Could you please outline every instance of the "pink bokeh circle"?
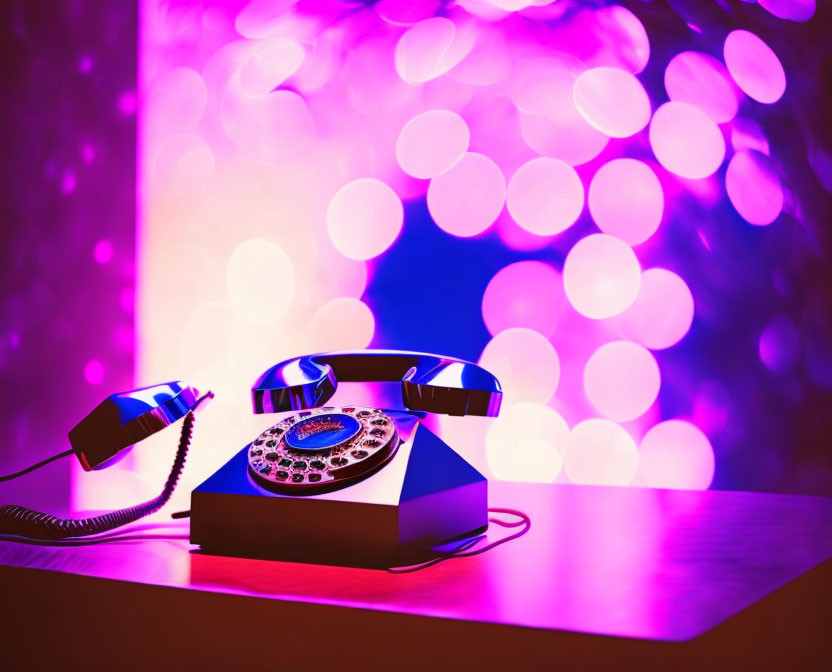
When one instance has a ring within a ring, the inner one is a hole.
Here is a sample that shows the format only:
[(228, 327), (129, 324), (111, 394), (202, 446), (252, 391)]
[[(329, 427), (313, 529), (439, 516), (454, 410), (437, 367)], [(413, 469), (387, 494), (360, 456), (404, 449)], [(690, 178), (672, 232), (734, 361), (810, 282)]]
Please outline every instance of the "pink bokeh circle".
[(689, 331), (694, 315), (694, 301), (690, 290), (682, 278), (671, 271), (661, 268), (651, 268), (642, 273), (640, 290), (634, 302), (621, 316), (627, 337), (653, 350), (668, 348), (680, 341)]
[(415, 24), (402, 35), (395, 48), (395, 67), (401, 79), (412, 84), (420, 84), (439, 77), (459, 63), (470, 51), (474, 44), (473, 33), (467, 34), (459, 30), (454, 22), (444, 17), (433, 17)]
[(786, 19), (797, 22), (803, 22), (807, 21), (813, 17), (816, 9), (816, 0), (758, 0), (758, 4), (776, 17)]
[(594, 234), (581, 239), (569, 252), (564, 263), (563, 276), (565, 293), (571, 304), (580, 314), (592, 319), (602, 319), (612, 317), (624, 311), (637, 298), (641, 280), (641, 270), (637, 257), (629, 246), (618, 238), (605, 234)]
[(639, 457), (635, 442), (623, 428), (610, 420), (596, 418), (582, 421), (571, 430), (566, 442), (564, 465), (569, 480), (575, 483), (591, 485), (628, 485), (634, 478), (638, 469)]
[(403, 207), (399, 198), (388, 185), (374, 178), (361, 178), (345, 185), (334, 195), (327, 208), (326, 219), (327, 230), (334, 245), (346, 257), (357, 260), (365, 260), (377, 256), (386, 250), (398, 236), (403, 222)]
[(701, 109), (718, 124), (730, 121), (736, 115), (739, 103), (729, 72), (721, 62), (708, 54), (692, 51), (684, 51), (673, 57), (665, 70), (664, 80), (665, 88), (671, 100), (685, 102), (695, 105)]
[(396, 157), (401, 168), (411, 176), (422, 179), (432, 178), (450, 168), (469, 149), (470, 133), (466, 122), (457, 113), (447, 110), (429, 110), (410, 119), (399, 134), (396, 144)]
[(680, 420), (669, 420), (657, 424), (648, 431), (642, 440), (639, 449), (639, 465), (638, 474), (650, 487), (663, 488), (704, 490), (709, 487), (713, 479), (715, 463), (713, 450), (709, 440), (701, 430), (691, 423)]
[(623, 158), (613, 160), (603, 165), (594, 176), (590, 185), (588, 197), (588, 206), (592, 218), (603, 232), (617, 237), (632, 245), (644, 242), (657, 230), (663, 216), (664, 198), (661, 184), (652, 169), (642, 162), (635, 159)]
[(573, 92), (575, 106), (587, 122), (606, 135), (617, 138), (629, 137), (644, 128), (650, 120), (651, 108), (646, 92), (637, 78), (625, 70), (609, 67), (600, 67), (583, 72), (575, 81)]
[(99, 264), (103, 265), (110, 262), (114, 255), (114, 247), (111, 241), (107, 238), (103, 238), (98, 241), (94, 247), (93, 252), (94, 260)]
[(721, 131), (713, 120), (697, 107), (686, 102), (672, 101), (662, 105), (654, 113), (649, 132), (650, 144), (658, 161), (669, 171), (684, 178), (697, 179), (708, 177), (718, 169), (725, 156), (725, 144)]
[(794, 367), (799, 358), (800, 350), (800, 337), (798, 331), (793, 322), (788, 316), (780, 314), (773, 317), (760, 334), (758, 345), (759, 356), (764, 365), (771, 370), (780, 372), (787, 371)]
[(541, 157), (532, 160), (521, 166), (512, 177), (508, 186), (506, 204), (509, 213), (520, 227), (534, 234), (543, 236), (556, 234), (565, 230), (575, 222), (583, 209), (584, 191), (581, 181), (574, 169), (564, 161), (552, 158)]
[(743, 150), (734, 155), (728, 165), (725, 179), (728, 196), (738, 213), (748, 222), (754, 225), (763, 226), (770, 224), (778, 217), (783, 207), (784, 196), (780, 178), (771, 159), (762, 153), (752, 150)]
[(563, 301), (563, 288), (560, 273), (549, 265), (542, 262), (529, 260), (508, 265), (495, 274), (486, 288), (482, 302), (482, 313), (488, 331), (493, 335), (513, 327), (522, 327), (531, 329), (547, 337), (553, 333)]
[(479, 364), (495, 375), (501, 383), (503, 394), (502, 403), (507, 407), (515, 403), (526, 402), (546, 403), (554, 394), (557, 388), (560, 376), (560, 360), (553, 346), (544, 336), (533, 330), (524, 328), (510, 328), (499, 333), (491, 339), (484, 349), (479, 359)]
[(652, 354), (642, 346), (628, 341), (615, 341), (601, 346), (590, 357), (585, 367), (583, 379), (585, 393), (595, 408), (607, 418), (618, 421), (627, 421), (632, 420), (644, 414), (656, 400), (661, 382), (659, 367)]
[(587, 122), (575, 106), (573, 91), (576, 77), (586, 67), (575, 58), (560, 54), (560, 58), (538, 59), (527, 62), (521, 61), (516, 70), (517, 78), (513, 88), (512, 99), (519, 112), (520, 132), (526, 144), (540, 155), (560, 159), (573, 166), (583, 164), (597, 156), (607, 145), (609, 138)]
[(103, 363), (97, 359), (91, 359), (86, 362), (83, 370), (83, 374), (86, 381), (91, 385), (100, 385), (104, 380), (106, 372), (106, 369)]
[(495, 162), (482, 154), (469, 152), (463, 155), (451, 168), (431, 179), (427, 192), (427, 204), (431, 215), (437, 225), (446, 232), (456, 236), (467, 237), (476, 235), (486, 230), (498, 217), (503, 207), (506, 193), (506, 185), (502, 172)]
[(780, 99), (786, 89), (786, 76), (780, 60), (767, 44), (755, 34), (745, 30), (735, 30), (728, 34), (724, 43), (724, 58), (729, 72), (736, 83), (747, 95), (758, 102), (770, 104)]

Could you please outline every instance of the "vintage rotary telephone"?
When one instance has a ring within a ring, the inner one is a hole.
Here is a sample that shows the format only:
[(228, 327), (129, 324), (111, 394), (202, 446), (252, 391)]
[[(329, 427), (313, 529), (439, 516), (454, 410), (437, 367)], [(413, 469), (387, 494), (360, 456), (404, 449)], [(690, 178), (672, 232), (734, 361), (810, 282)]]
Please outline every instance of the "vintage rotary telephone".
[[(254, 413), (290, 413), (260, 435), (191, 493), (191, 541), (207, 553), (261, 556), (284, 559), (384, 567), (431, 559), (442, 544), (480, 534), (488, 525), (487, 480), (421, 422), (425, 413), (497, 416), (502, 394), (497, 378), (473, 363), (431, 354), (377, 350), (326, 353), (290, 359), (269, 368), (251, 388)], [(55, 541), (100, 534), (148, 515), (168, 501), (184, 464), (195, 411), (205, 398), (183, 383), (172, 383), (110, 396), (70, 432), (72, 449), (8, 477), (14, 478), (74, 451), (85, 470), (107, 466), (121, 451), (178, 419), (185, 417), (179, 449), (164, 491), (156, 498), (138, 506), (83, 520), (61, 519), (18, 506), (0, 507), (0, 535)], [(340, 382), (401, 382), (403, 411), (353, 406), (325, 407)]]

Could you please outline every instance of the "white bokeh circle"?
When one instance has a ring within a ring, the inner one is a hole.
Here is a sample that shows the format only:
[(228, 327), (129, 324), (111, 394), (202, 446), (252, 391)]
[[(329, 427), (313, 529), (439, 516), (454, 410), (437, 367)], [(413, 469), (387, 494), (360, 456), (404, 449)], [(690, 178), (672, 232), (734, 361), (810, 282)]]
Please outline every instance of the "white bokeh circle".
[(241, 243), (232, 253), (227, 263), (226, 272), (226, 285), (232, 308), (239, 317), (250, 322), (260, 324), (272, 324), (285, 313), (294, 298), (296, 280), (294, 267), (290, 258), (279, 246), (267, 240), (255, 238)]
[(349, 297), (338, 297), (321, 306), (313, 315), (310, 322), (311, 351), (328, 351), (358, 349), (366, 348), (370, 343), (374, 335), (375, 323), (373, 314), (369, 307), (357, 298)]
[(569, 432), (568, 425), (559, 413), (546, 405), (535, 403), (519, 403), (502, 410), (499, 417), (491, 424), (486, 435), (486, 455), (490, 470), (499, 480), (540, 482), (554, 482), (562, 469), (562, 458)]
[(506, 189), (505, 180), (500, 169), (493, 160), (479, 153), (467, 152), (451, 168), (431, 179), (427, 192), (427, 203), (430, 214), (437, 225), (446, 232), (456, 236), (469, 237), (483, 232), (496, 220), (502, 210), (505, 201)]
[(611, 420), (593, 418), (581, 422), (571, 430), (567, 439), (564, 463), (567, 476), (573, 483), (592, 485), (616, 485), (621, 486), (630, 484), (637, 473), (639, 458), (635, 442), (623, 428)]
[(521, 228), (540, 236), (546, 236), (560, 233), (572, 225), (578, 218), (583, 208), (584, 200), (584, 191), (582, 183), (575, 170), (568, 164), (560, 159), (540, 157), (523, 164), (513, 175), (507, 189), (506, 205), (509, 213)]
[(425, 179), (431, 178), (447, 170), (467, 151), (470, 139), (470, 132), (464, 119), (453, 111), (437, 109), (420, 113), (409, 120), (399, 134), (396, 144), (396, 156), (399, 164), (406, 173), (416, 178)]
[(568, 253), (564, 265), (563, 276), (565, 293), (571, 304), (579, 313), (591, 319), (603, 319), (618, 315), (629, 307), (638, 295), (641, 279), (641, 270), (637, 257), (629, 246), (619, 238), (606, 234), (593, 234), (578, 241)]
[(344, 185), (332, 198), (327, 209), (326, 218), (327, 230), (334, 245), (346, 257), (356, 260), (364, 260), (372, 258), (382, 253), (395, 241), (401, 230), (404, 216), (402, 203), (394, 191), (382, 181), (372, 178), (361, 178)]

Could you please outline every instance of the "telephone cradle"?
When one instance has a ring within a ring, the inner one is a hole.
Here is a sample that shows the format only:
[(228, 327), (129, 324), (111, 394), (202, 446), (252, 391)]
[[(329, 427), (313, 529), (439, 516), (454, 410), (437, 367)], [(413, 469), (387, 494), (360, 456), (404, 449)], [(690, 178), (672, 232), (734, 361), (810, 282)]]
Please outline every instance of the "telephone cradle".
[[(442, 544), (483, 533), (487, 527), (487, 480), (421, 421), (427, 411), (458, 415), (497, 415), (502, 394), (497, 379), (481, 367), (461, 360), (418, 353), (372, 350), (314, 355), (281, 362), (264, 373), (252, 389), (254, 413), (291, 412), (240, 451), (191, 493), (191, 539), (204, 553), (371, 567), (387, 567), (421, 561), (440, 554)], [(333, 396), (338, 382), (401, 381), (404, 412), (366, 407), (320, 407)]]

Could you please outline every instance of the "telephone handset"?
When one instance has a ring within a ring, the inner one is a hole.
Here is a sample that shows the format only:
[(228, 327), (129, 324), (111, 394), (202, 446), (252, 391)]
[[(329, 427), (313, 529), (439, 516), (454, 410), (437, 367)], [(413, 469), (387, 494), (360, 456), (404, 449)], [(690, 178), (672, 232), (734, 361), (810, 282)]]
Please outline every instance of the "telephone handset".
[(298, 357), (279, 363), (265, 371), (252, 388), (252, 400), (255, 413), (262, 413), (309, 409), (320, 406), (331, 398), (339, 382), (401, 382), (403, 404), (410, 410), (461, 416), (465, 415), (494, 416), (498, 415), (502, 393), (498, 380), (490, 373), (478, 365), (458, 359), (431, 354), (388, 350), (359, 350), (334, 352)]
[(290, 359), (268, 369), (251, 388), (254, 413), (301, 410), (266, 430), (250, 445), (247, 462), (251, 475), (264, 488), (286, 494), (312, 494), (350, 485), (376, 472), (393, 458), (401, 440), (394, 420), (380, 409), (354, 406), (336, 407), (323, 406), (333, 395), (339, 382), (401, 382), (403, 404), (409, 410), (458, 415), (497, 416), (501, 398), (500, 384), (493, 375), (477, 365), (452, 358), (420, 353), (378, 350), (327, 353)]

